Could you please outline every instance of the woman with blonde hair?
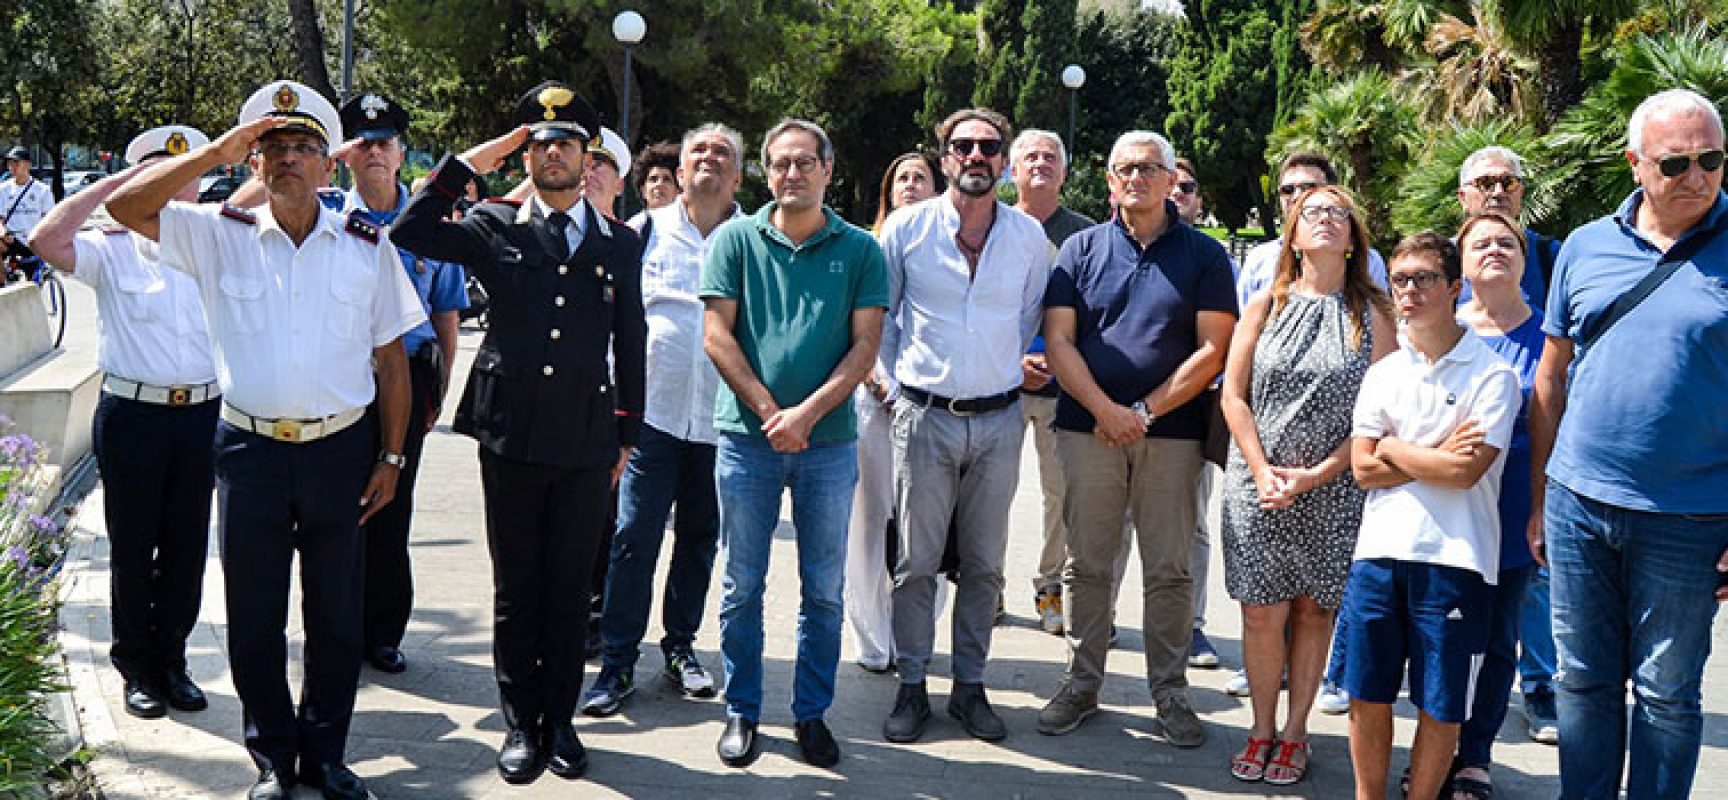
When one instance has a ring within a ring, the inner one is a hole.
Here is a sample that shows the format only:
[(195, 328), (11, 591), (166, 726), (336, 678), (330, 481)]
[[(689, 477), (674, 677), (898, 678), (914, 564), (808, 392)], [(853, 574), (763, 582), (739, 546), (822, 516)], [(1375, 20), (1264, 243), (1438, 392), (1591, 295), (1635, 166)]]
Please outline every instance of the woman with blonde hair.
[[(1368, 366), (1396, 346), (1396, 330), (1389, 298), (1370, 279), (1368, 231), (1349, 193), (1339, 186), (1321, 186), (1307, 191), (1291, 206), (1274, 283), (1248, 300), (1231, 343), (1221, 403), (1234, 442), (1225, 475), (1222, 509), (1222, 543), (1227, 589), (1243, 606), (1243, 649), (1254, 719), (1246, 746), (1231, 759), (1231, 774), (1240, 780), (1289, 785), (1302, 779), (1308, 762), (1307, 719), (1319, 687), (1336, 610), (1341, 602), (1365, 498), (1350, 472), (1349, 441), (1354, 400)], [(1288, 668), (1289, 710), (1281, 731), (1276, 726), (1280, 678)]]

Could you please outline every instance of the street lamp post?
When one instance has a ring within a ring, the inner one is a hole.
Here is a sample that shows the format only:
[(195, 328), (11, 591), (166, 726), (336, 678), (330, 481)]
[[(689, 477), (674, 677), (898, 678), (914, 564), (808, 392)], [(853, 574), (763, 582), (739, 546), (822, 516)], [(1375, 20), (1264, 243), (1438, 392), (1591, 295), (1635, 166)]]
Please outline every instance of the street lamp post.
[(195, 72), (197, 63), (195, 52), (194, 21), (202, 0), (179, 0), (179, 4), (186, 18), (186, 60), (187, 68), (184, 78), (186, 82), (184, 104), (181, 116), (183, 124), (192, 124), (197, 83)]
[[(642, 41), (646, 33), (646, 22), (642, 15), (633, 10), (625, 10), (616, 15), (612, 23), (613, 36), (623, 47), (623, 64), (622, 89), (619, 102), (620, 106), (619, 135), (627, 149), (631, 146), (630, 109), (633, 47)], [(628, 175), (622, 175), (624, 184), (622, 213), (627, 217), (632, 207), (632, 192), (633, 182)]]
[(1071, 162), (1077, 147), (1076, 137), (1077, 98), (1079, 89), (1085, 84), (1086, 74), (1083, 68), (1076, 64), (1070, 64), (1062, 70), (1060, 78), (1063, 85), (1070, 90), (1070, 106), (1068, 138), (1068, 146)]

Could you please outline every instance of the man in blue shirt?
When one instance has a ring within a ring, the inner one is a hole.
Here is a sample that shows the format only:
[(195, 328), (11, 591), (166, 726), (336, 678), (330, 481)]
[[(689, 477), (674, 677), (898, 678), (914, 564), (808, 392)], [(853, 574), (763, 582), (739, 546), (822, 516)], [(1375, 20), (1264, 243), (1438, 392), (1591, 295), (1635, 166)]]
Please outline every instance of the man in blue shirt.
[[(1580, 228), (1566, 241), (1555, 268), (1544, 330), (1548, 337), (1534, 385), (1530, 418), (1534, 503), (1529, 535), (1532, 552), (1551, 569), (1555, 629), (1560, 659), (1559, 699), (1561, 794), (1568, 798), (1617, 797), (1629, 751), (1628, 797), (1686, 797), (1690, 792), (1702, 734), (1701, 685), (1717, 603), (1728, 594), (1720, 585), (1728, 561), (1728, 428), (1728, 251), (1728, 197), (1722, 193), (1723, 125), (1714, 104), (1689, 90), (1669, 90), (1646, 99), (1630, 118), (1626, 156), (1639, 186), (1615, 213)], [(1622, 311), (1647, 276), (1668, 277), (1629, 311)], [(1637, 706), (1628, 738), (1624, 686), (1630, 678)]]
[(1222, 368), (1237, 314), (1229, 258), (1220, 244), (1181, 221), (1169, 197), (1176, 168), (1172, 146), (1161, 135), (1135, 130), (1120, 137), (1110, 153), (1107, 178), (1120, 207), (1119, 218), (1074, 235), (1062, 247), (1045, 296), (1044, 332), (1049, 362), (1063, 388), (1054, 422), (1066, 485), (1070, 662), (1066, 684), (1039, 714), (1038, 730), (1047, 734), (1068, 734), (1096, 709), (1107, 657), (1116, 558), (1124, 546), (1122, 520), (1132, 519), (1141, 552), (1147, 679), (1168, 742), (1183, 748), (1203, 745), (1205, 732), (1189, 703), (1185, 673), (1192, 632), (1192, 581), (1189, 564), (1196, 513), (1194, 486), (1200, 470), (1207, 422), (1199, 396)]
[[(438, 419), (456, 349), (459, 311), (468, 307), (464, 272), (461, 265), (424, 258), (398, 247), (401, 261), (429, 319), (403, 335), (412, 389), (411, 415), (403, 452), (408, 460), (398, 480), (396, 501), (381, 509), (365, 526), (364, 653), (370, 665), (386, 673), (401, 673), (407, 666), (400, 645), (412, 610), (413, 590), (408, 545), (414, 490), (424, 438)], [(406, 206), (410, 191), (398, 181), (405, 151), (400, 138), (408, 123), (408, 113), (389, 98), (367, 92), (348, 101), (340, 110), (343, 127), (357, 137), (344, 147), (342, 156), (354, 178), (354, 187), (346, 192), (321, 191), (324, 204), (344, 213), (357, 211), (381, 228), (388, 228)]]

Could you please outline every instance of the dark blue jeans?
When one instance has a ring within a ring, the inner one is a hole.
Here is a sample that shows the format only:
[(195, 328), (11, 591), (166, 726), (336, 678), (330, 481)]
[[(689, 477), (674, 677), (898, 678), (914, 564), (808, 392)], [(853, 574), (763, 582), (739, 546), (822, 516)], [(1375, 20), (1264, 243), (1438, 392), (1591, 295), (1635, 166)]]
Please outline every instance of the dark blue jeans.
[(1470, 716), (1461, 726), (1458, 753), (1465, 765), (1476, 766), (1492, 764), (1491, 747), (1507, 713), (1511, 688), (1518, 671), (1518, 650), (1521, 621), (1531, 578), (1537, 569), (1533, 563), (1522, 567), (1500, 570), (1493, 594), (1488, 647), (1477, 675), (1477, 683)]
[[(1546, 497), (1545, 514), (1555, 631), (1561, 665), (1557, 696), (1562, 799), (1616, 798), (1629, 757), (1628, 798), (1677, 798), (1689, 796), (1699, 755), (1703, 719), (1701, 704), (1702, 673), (1711, 649), (1712, 623), (1719, 607), (1713, 595), (1718, 581), (1716, 563), (1728, 545), (1728, 514), (1699, 515), (1635, 511), (1595, 501), (1550, 480)], [(1631, 680), (1635, 704), (1628, 733), (1625, 686)]]
[(663, 652), (691, 647), (700, 626), (718, 544), (719, 520), (714, 481), (715, 445), (682, 440), (646, 424), (621, 481), (617, 527), (611, 545), (600, 630), (604, 643), (603, 664), (608, 667), (632, 667), (639, 658), (639, 645), (645, 634), (651, 604), (654, 575), (671, 509), (676, 504), (673, 551), (662, 602)]

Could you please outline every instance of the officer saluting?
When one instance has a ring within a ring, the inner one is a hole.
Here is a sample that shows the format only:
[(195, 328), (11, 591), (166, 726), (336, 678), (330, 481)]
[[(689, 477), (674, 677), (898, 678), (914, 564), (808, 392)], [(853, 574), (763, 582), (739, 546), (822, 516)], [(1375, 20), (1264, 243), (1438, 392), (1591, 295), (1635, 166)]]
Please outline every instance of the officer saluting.
[[(185, 153), (208, 142), (206, 135), (190, 127), (171, 125), (151, 129), (134, 138), (124, 153), (133, 168), (101, 181), (60, 204), (34, 228), (31, 246), (40, 257), (95, 289), (100, 320), (100, 366), (105, 374), (91, 437), (103, 481), (112, 573), (110, 658), (124, 679), (126, 712), (142, 718), (161, 718), (169, 706), (181, 711), (203, 710), (208, 702), (186, 671), (186, 642), (197, 621), (206, 559), (213, 471), (211, 442), (217, 418), (219, 392), (199, 289), (190, 277), (157, 261), (157, 245), (117, 224), (78, 230), (117, 188), (149, 164)], [(175, 199), (196, 200), (196, 180), (183, 185)]]
[[(261, 774), (248, 795), (253, 800), (284, 798), (297, 781), (320, 788), (325, 798), (365, 798), (366, 786), (342, 764), (363, 647), (360, 608), (363, 552), (358, 525), (392, 499), (408, 415), (407, 365), (399, 337), (426, 319), (395, 250), (368, 221), (323, 209), (315, 193), (333, 165), (327, 150), (342, 134), (334, 107), (297, 82), (278, 81), (261, 88), (244, 105), (238, 126), (183, 156), (149, 167), (112, 195), (107, 207), (114, 219), (160, 244), (162, 260), (194, 277), (208, 312), (223, 403), (215, 441), (230, 662), (237, 692), (244, 706), (245, 742)], [(179, 189), (212, 167), (239, 162), (249, 155), (268, 192), (268, 202), (254, 211), (169, 202)], [(296, 714), (284, 663), (289, 574), (295, 550), (300, 553), (306, 643), (304, 688)], [(376, 394), (380, 401), (377, 419), (364, 413)]]
[[(407, 432), (402, 451), (408, 460), (397, 483), (395, 501), (382, 509), (365, 526), (364, 652), (371, 666), (388, 673), (401, 673), (407, 666), (400, 646), (413, 606), (413, 586), (408, 544), (418, 463), (425, 437), (438, 418), (457, 344), (459, 311), (468, 307), (465, 279), (461, 265), (425, 258), (400, 247), (396, 248), (424, 311), (431, 318), (403, 336), (412, 394)], [(350, 99), (340, 110), (342, 128), (354, 139), (345, 146), (343, 157), (355, 181), (352, 190), (320, 192), (325, 205), (345, 214), (354, 213), (386, 230), (406, 207), (410, 194), (398, 177), (405, 153), (401, 140), (410, 120), (404, 108), (383, 95), (367, 92)]]
[[(527, 92), (515, 110), (516, 130), (441, 162), (391, 231), (395, 243), (418, 254), (462, 263), (484, 284), (491, 297), (491, 325), (476, 355), (454, 428), (477, 439), (495, 587), (494, 660), (508, 732), (497, 762), (503, 779), (515, 784), (533, 781), (544, 767), (565, 778), (577, 778), (586, 768), (586, 754), (571, 723), (581, 689), (592, 565), (606, 522), (609, 491), (639, 435), (644, 398), (644, 352), (646, 331), (640, 293), (640, 243), (633, 231), (598, 214), (581, 196), (584, 150), (599, 129), (594, 110), (569, 87), (550, 81)], [(477, 170), (490, 172), (523, 145), (534, 193), (522, 203), (484, 202), (455, 223), (445, 219)], [(608, 374), (608, 344), (615, 359)]]

